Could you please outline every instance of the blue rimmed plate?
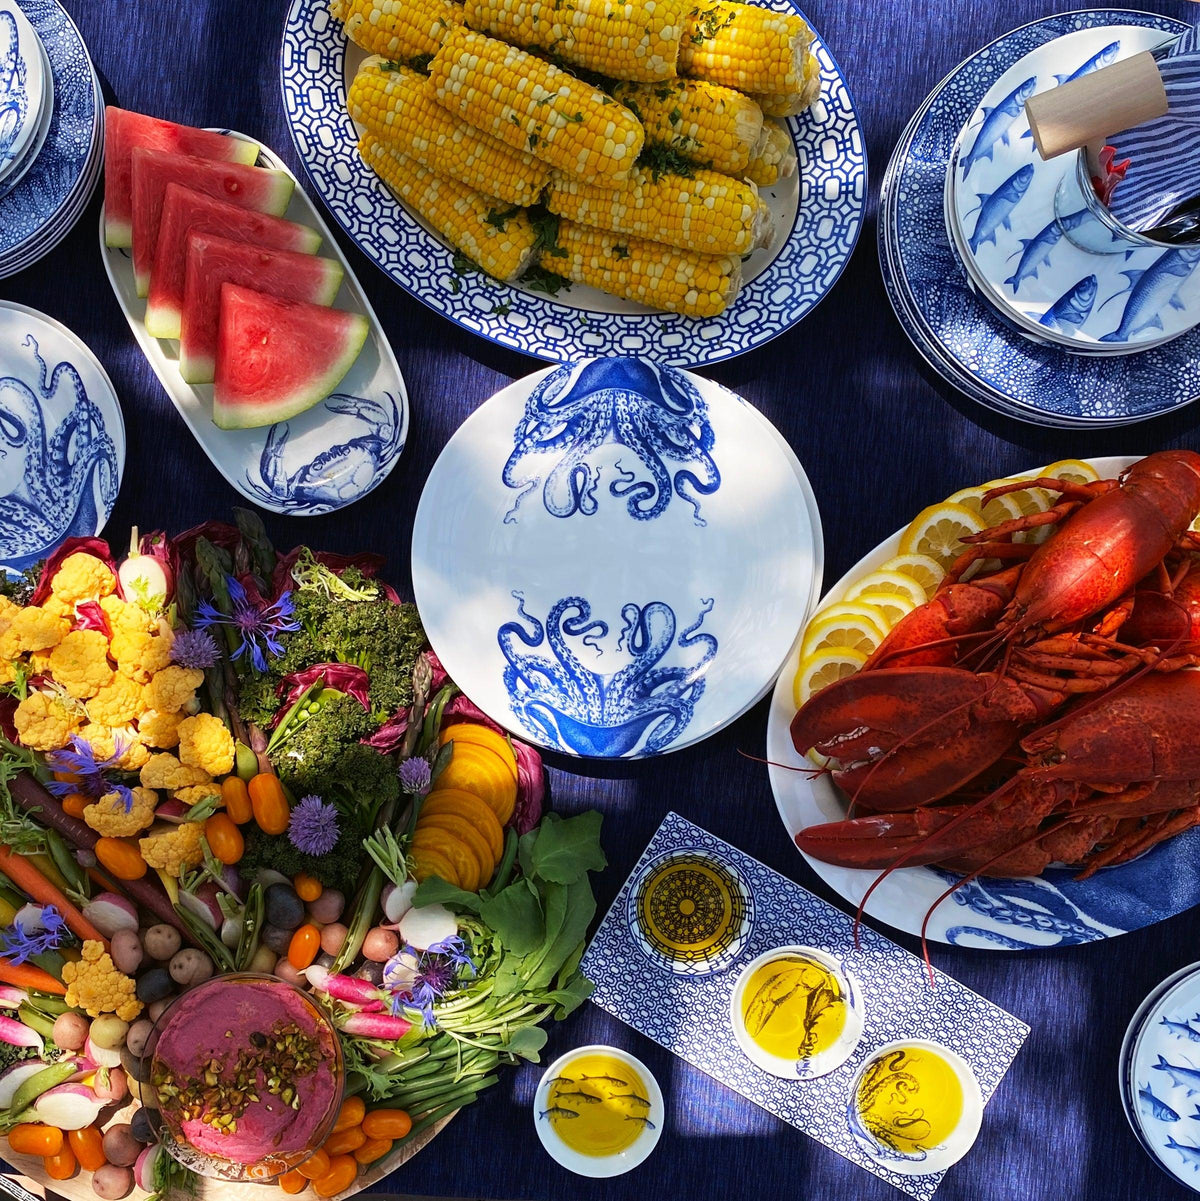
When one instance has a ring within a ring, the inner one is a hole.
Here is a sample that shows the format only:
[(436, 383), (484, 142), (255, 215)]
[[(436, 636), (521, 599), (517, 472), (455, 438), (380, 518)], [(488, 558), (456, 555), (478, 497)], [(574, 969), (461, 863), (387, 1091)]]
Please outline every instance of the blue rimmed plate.
[(97, 535), (108, 520), (118, 493), (125, 460), (125, 430), (119, 402), (105, 370), (84, 343), (60, 323), (27, 307), (0, 301), (0, 569), (19, 572), (49, 554), (68, 537)]
[[(745, 265), (747, 284), (733, 305), (719, 318), (700, 320), (659, 313), (577, 285), (555, 298), (456, 270), (452, 251), (398, 203), (356, 154), (357, 132), (346, 111), (347, 79), (363, 56), (347, 40), (324, 0), (292, 0), (285, 26), (281, 54), (283, 100), (297, 151), (317, 191), (345, 231), (387, 275), (435, 311), (480, 336), (538, 358), (560, 362), (607, 354), (644, 355), (673, 365), (698, 367), (722, 361), (764, 344), (798, 323), (833, 286), (853, 250), (862, 223), (866, 192), (866, 161), (858, 118), (844, 75), (819, 37), (813, 47), (822, 67), (822, 95), (810, 111), (789, 122), (800, 164), (798, 174), (763, 193), (771, 207), (777, 231), (773, 245), (752, 255)], [(785, 12), (798, 11), (788, 0), (769, 0), (766, 6)]]
[(39, 38), (15, 0), (0, 0), (0, 183), (4, 180), (21, 160), (31, 142), (35, 139), (46, 105), (45, 62)]
[(901, 324), (921, 353), (942, 376), (973, 399), (1002, 414), (1045, 425), (1105, 427), (1144, 419), (1186, 404), (1200, 395), (1200, 334), (1194, 332), (1140, 354), (1116, 357), (1085, 357), (1032, 343), (971, 292), (966, 276), (949, 243), (944, 220), (944, 191), (949, 159), (961, 131), (982, 96), (1011, 65), (1040, 45), (1078, 30), (1111, 25), (1137, 26), (1173, 34), (1186, 27), (1168, 18), (1134, 11), (1104, 9), (1064, 14), (1030, 24), (1001, 37), (956, 68), (932, 93), (899, 142), (883, 184), (879, 227), (880, 259), (886, 285)]
[(548, 749), (594, 758), (640, 757), (688, 746), (732, 722), (766, 694), (808, 611), (821, 574), (820, 529), (807, 480), (769, 423), (741, 399), (701, 377), (641, 359), (613, 357), (549, 369), (513, 384), (480, 406), (450, 439), (429, 476), (415, 517), (412, 559), (414, 590), (431, 642), (453, 679), (498, 724)]

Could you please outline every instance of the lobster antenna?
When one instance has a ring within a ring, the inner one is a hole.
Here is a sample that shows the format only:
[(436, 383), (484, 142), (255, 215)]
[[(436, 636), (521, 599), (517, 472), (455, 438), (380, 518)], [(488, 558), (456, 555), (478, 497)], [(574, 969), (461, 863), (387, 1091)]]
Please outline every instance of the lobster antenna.
[(815, 764), (810, 767), (791, 765), (752, 754), (738, 748), (737, 754), (753, 762), (803, 774), (811, 779), (823, 775), (832, 773), (832, 769), (827, 766), (819, 767)]

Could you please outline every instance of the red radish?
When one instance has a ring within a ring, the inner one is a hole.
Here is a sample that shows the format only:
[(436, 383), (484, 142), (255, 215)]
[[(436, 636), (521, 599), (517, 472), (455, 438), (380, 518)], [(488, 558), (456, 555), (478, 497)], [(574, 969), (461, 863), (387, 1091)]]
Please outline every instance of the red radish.
[(31, 1108), (34, 1120), (65, 1131), (84, 1129), (95, 1121), (107, 1102), (97, 1097), (92, 1088), (76, 1083), (66, 1083), (51, 1089), (39, 1096)]
[(334, 975), (327, 972), (319, 984), (309, 968), (307, 977), (314, 987), (337, 1000), (350, 1004), (373, 1007), (382, 1007), (379, 990), (367, 981), (344, 975)]
[(111, 892), (103, 892), (92, 899), (83, 909), (84, 916), (107, 937), (111, 938), (118, 930), (126, 929), (138, 930), (139, 920), (135, 906), (127, 899)]
[(417, 886), (417, 881), (410, 880), (397, 887), (391, 885), (390, 890), (385, 889), (382, 902), (383, 911), (389, 922), (396, 923), (412, 908), (413, 899)]
[(98, 1098), (106, 1102), (123, 1101), (128, 1093), (128, 1088), (126, 1072), (120, 1067), (109, 1069), (102, 1069), (97, 1075), (92, 1087)]
[(340, 1023), (340, 1029), (349, 1034), (368, 1038), (388, 1041), (397, 1040), (404, 1037), (412, 1027), (412, 1023), (402, 1018), (380, 1013), (369, 1013), (359, 1012), (351, 1015)]
[(121, 1062), (120, 1050), (101, 1047), (89, 1036), (84, 1045), (84, 1055), (100, 1068), (112, 1068), (120, 1066)]
[(2, 985), (0, 989), (0, 1008), (15, 1009), (28, 1000), (28, 993), (17, 987)]
[(200, 885), (195, 892), (180, 891), (179, 905), (209, 925), (213, 931), (219, 930), (225, 919), (217, 899), (220, 890), (214, 881), (209, 880)]
[(158, 1156), (164, 1152), (160, 1144), (155, 1144), (145, 1148), (139, 1155), (134, 1166), (134, 1176), (137, 1187), (147, 1192), (155, 1192), (154, 1173), (155, 1166)]
[(20, 1061), (0, 1073), (0, 1109), (8, 1109), (19, 1087), (25, 1082), (49, 1066), (40, 1059)]
[(399, 921), (399, 933), (405, 943), (419, 951), (423, 951), (457, 934), (457, 921), (454, 914), (442, 905), (437, 904), (418, 908), (411, 908)]
[(44, 1041), (38, 1033), (18, 1020), (4, 1016), (0, 1016), (0, 1042), (19, 1047), (37, 1047), (39, 1055), (44, 1049)]
[(173, 590), (173, 581), (170, 577), (167, 563), (155, 555), (141, 553), (138, 528), (134, 525), (131, 535), (130, 552), (118, 567), (117, 573), (123, 597), (135, 603), (150, 602), (161, 604), (166, 602)]

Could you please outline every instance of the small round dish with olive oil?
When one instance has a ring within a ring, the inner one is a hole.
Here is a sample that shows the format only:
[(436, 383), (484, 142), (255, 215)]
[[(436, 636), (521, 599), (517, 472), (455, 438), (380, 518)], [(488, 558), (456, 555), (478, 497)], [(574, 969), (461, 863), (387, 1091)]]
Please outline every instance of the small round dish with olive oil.
[(663, 1095), (652, 1073), (636, 1057), (612, 1046), (592, 1045), (575, 1049), (555, 1061), (542, 1077), (534, 1098), (535, 1126), (542, 1145), (559, 1164), (580, 1175), (601, 1179), (622, 1174), (641, 1164), (655, 1148), (666, 1117)]

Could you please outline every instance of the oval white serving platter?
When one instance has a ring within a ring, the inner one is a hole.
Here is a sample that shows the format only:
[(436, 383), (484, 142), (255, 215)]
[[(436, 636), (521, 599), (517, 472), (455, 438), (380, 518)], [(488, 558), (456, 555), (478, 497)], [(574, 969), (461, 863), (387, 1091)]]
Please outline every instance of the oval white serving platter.
[[(324, 238), (317, 254), (339, 261), (345, 275), (333, 307), (366, 316), (370, 332), (358, 359), (330, 397), (300, 416), (263, 428), (233, 431), (219, 429), (211, 420), (213, 385), (187, 385), (178, 371), (178, 342), (154, 339), (144, 328), (146, 301), (136, 295), (130, 251), (105, 247), (103, 207), (100, 214), (99, 237), (102, 256), (111, 285), (136, 339), (179, 414), (217, 470), (244, 497), (263, 509), (291, 516), (316, 516), (342, 508), (366, 496), (386, 478), (405, 449), (409, 420), (407, 392), (400, 368), (371, 306), (332, 233), (297, 180), (285, 218), (315, 228)], [(286, 165), (264, 145), (241, 133), (219, 130), (259, 146), (258, 165), (284, 171), (295, 180)]]

